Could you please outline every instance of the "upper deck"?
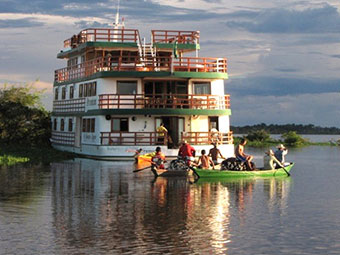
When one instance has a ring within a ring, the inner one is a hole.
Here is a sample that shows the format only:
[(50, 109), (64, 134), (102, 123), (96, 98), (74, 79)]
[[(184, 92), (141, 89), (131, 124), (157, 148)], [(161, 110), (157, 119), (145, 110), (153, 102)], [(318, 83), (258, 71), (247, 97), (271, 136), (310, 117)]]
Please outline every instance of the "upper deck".
[(167, 50), (173, 50), (175, 43), (178, 51), (186, 52), (199, 49), (199, 31), (189, 31), (167, 30), (151, 30), (151, 43), (142, 45), (142, 41), (138, 29), (133, 29), (93, 28), (89, 28), (80, 31), (80, 33), (69, 38), (64, 41), (64, 47), (57, 56), (59, 58), (68, 58), (74, 54), (79, 52), (87, 47), (94, 47), (129, 48), (137, 48), (147, 46), (157, 47), (158, 49)]
[(227, 58), (187, 57), (183, 56), (187, 53), (196, 51), (200, 49), (199, 43), (200, 35), (199, 31), (156, 30), (151, 30), (151, 43), (142, 42), (138, 29), (91, 28), (80, 31), (81, 32), (64, 41), (64, 49), (59, 53), (57, 57), (63, 59), (68, 59), (67, 67), (62, 68), (55, 71), (55, 77), (54, 81), (56, 85), (99, 77), (163, 77), (172, 76), (182, 78), (190, 78), (227, 79)]

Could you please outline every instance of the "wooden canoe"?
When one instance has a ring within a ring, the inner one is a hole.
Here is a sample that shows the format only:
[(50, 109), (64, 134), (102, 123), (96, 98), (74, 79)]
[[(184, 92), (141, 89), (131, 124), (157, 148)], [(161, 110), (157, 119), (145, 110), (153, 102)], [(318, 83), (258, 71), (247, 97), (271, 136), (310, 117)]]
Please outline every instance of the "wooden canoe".
[(184, 177), (188, 176), (191, 171), (183, 170), (176, 170), (160, 169), (156, 168), (158, 167), (152, 166), (151, 165), (151, 170), (155, 177)]
[(201, 178), (226, 178), (247, 177), (270, 177), (283, 176), (287, 176), (285, 169), (288, 173), (292, 168), (294, 165), (294, 163), (290, 163), (290, 165), (283, 167), (286, 169), (280, 168), (272, 170), (264, 170), (260, 169), (253, 171), (236, 171), (224, 170), (220, 170), (202, 169), (194, 168), (195, 173)]

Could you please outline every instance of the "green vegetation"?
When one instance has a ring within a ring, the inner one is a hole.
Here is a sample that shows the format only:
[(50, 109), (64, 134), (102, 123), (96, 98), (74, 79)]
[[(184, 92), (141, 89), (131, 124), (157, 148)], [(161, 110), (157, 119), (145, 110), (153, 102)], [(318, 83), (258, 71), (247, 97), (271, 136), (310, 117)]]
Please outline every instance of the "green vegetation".
[(33, 88), (33, 84), (29, 84), (23, 87), (13, 87), (15, 86), (7, 87), (6, 85), (0, 91), (0, 144), (13, 144), (31, 146), (44, 144), (45, 145), (49, 144), (49, 140), (51, 132), (50, 114), (41, 106), (40, 98), (43, 92)]
[(248, 134), (251, 132), (255, 131), (264, 130), (269, 133), (272, 134), (282, 134), (290, 131), (294, 131), (298, 134), (340, 134), (340, 128), (332, 127), (323, 127), (315, 126), (311, 124), (307, 125), (295, 124), (277, 125), (273, 124), (267, 125), (263, 123), (260, 124), (243, 126), (244, 127), (235, 126), (231, 126), (231, 131), (232, 129), (235, 134)]
[[(329, 143), (312, 143), (305, 139), (299, 135), (294, 131), (290, 131), (285, 133), (281, 135), (281, 139), (275, 139), (271, 138), (269, 133), (267, 131), (263, 130), (260, 130), (256, 131), (252, 131), (247, 135), (242, 136), (247, 139), (248, 143), (248, 146), (255, 147), (265, 147), (280, 144), (285, 144), (286, 146), (293, 147), (298, 147), (310, 145), (332, 145), (328, 142)], [(241, 137), (234, 137), (234, 143), (237, 144), (240, 142)]]
[(11, 165), (28, 161), (32, 163), (46, 163), (59, 158), (69, 157), (68, 154), (58, 152), (51, 147), (49, 140), (51, 133), (51, 128), (50, 113), (45, 110), (41, 103), (41, 97), (43, 92), (34, 88), (34, 84), (27, 84), (22, 87), (8, 86), (5, 84), (3, 88), (0, 88), (0, 165)]
[(25, 157), (16, 157), (8, 155), (2, 155), (4, 156), (0, 156), (0, 165), (5, 165), (10, 166), (15, 164), (20, 163), (28, 162), (29, 160), (29, 158)]
[(305, 145), (310, 144), (307, 140), (303, 138), (294, 131), (290, 131), (288, 132), (283, 134), (282, 137), (284, 142), (287, 146), (296, 147), (304, 146)]

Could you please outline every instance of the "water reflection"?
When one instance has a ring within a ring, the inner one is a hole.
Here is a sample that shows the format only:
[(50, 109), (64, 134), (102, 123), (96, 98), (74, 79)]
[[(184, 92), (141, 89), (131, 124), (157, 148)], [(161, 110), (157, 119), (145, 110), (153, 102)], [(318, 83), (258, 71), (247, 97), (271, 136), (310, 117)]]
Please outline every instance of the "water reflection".
[(230, 225), (233, 216), (240, 225), (245, 223), (250, 211), (263, 210), (263, 202), (271, 213), (278, 210), (283, 214), (287, 206), (287, 199), (289, 192), (289, 178), (277, 179), (237, 179), (209, 182), (203, 180), (191, 185), (186, 178), (157, 178), (154, 182), (151, 173), (132, 174), (131, 164), (125, 163), (99, 161), (80, 159), (74, 162), (54, 163), (51, 167), (51, 174), (53, 225), (55, 229), (55, 237), (61, 249), (83, 252), (96, 248), (103, 252), (115, 250), (124, 253), (147, 253), (151, 251), (158, 253), (194, 253), (227, 254), (228, 244), (234, 240)]

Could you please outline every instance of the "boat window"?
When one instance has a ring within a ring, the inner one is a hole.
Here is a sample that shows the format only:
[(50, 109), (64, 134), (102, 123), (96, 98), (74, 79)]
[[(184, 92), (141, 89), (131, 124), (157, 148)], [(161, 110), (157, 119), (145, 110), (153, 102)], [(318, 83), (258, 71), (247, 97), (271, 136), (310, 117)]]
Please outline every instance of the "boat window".
[(82, 132), (90, 132), (94, 133), (95, 131), (95, 118), (84, 118), (82, 124), (83, 124), (82, 127)]
[(71, 118), (69, 118), (68, 127), (68, 131), (71, 132), (73, 131), (73, 119)]
[(128, 118), (114, 118), (113, 120), (112, 118), (111, 127), (111, 131), (114, 132), (119, 132), (123, 131), (127, 132), (128, 130)]
[(137, 92), (137, 81), (118, 81), (117, 84), (117, 94), (136, 94)]
[(60, 130), (60, 131), (64, 131), (64, 119), (61, 119)]
[(80, 84), (79, 87), (79, 98), (82, 98), (83, 96), (83, 84)]
[(57, 87), (55, 90), (55, 100), (58, 100), (59, 94), (59, 90)]
[(74, 88), (72, 85), (70, 88), (69, 94), (69, 98), (72, 99), (74, 98)]
[(210, 82), (194, 82), (194, 94), (198, 95), (203, 94), (211, 94), (211, 89)]
[(55, 117), (53, 125), (53, 130), (57, 130), (57, 120)]

